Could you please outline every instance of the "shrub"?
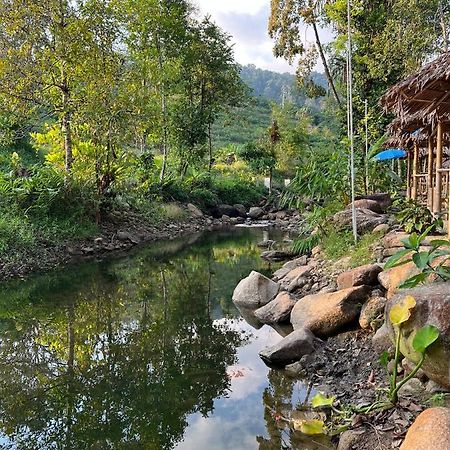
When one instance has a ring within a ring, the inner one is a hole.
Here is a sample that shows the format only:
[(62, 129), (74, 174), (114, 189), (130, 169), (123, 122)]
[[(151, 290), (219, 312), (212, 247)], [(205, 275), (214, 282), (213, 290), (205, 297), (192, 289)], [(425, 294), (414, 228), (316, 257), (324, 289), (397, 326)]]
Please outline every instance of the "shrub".
[(7, 254), (12, 255), (26, 252), (36, 245), (36, 240), (33, 234), (32, 229), (28, 220), (24, 215), (19, 215), (13, 208), (13, 211), (9, 211), (4, 210), (0, 216), (0, 254), (5, 255)]
[(213, 189), (221, 203), (232, 204), (230, 205), (239, 203), (245, 206), (250, 206), (259, 202), (265, 193), (265, 188), (258, 184), (242, 180), (238, 178), (218, 178), (213, 180)]

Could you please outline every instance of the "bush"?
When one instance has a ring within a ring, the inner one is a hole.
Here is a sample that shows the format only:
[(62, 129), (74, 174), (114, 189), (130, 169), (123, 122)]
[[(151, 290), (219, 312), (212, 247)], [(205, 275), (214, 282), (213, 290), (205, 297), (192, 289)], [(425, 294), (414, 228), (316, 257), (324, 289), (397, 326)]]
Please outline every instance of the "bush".
[(3, 211), (0, 217), (0, 255), (13, 255), (26, 252), (35, 246), (36, 242), (35, 236), (33, 234), (31, 226), (26, 217), (22, 215), (16, 214), (12, 210), (11, 212)]
[(213, 181), (213, 189), (221, 203), (230, 204), (242, 204), (247, 207), (258, 203), (266, 192), (264, 187), (251, 182), (245, 181), (238, 178), (218, 178)]

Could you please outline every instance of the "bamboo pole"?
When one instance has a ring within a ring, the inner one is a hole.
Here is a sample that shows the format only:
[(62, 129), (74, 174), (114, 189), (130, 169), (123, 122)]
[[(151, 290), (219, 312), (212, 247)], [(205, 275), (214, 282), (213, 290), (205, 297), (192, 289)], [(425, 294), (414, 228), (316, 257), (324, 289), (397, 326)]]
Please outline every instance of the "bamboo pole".
[(436, 153), (435, 176), (436, 177), (433, 207), (433, 212), (437, 215), (441, 213), (442, 203), (442, 175), (441, 168), (442, 170), (443, 150), (443, 133), (442, 122), (439, 120), (437, 128)]
[(434, 152), (433, 145), (433, 138), (430, 136), (428, 140), (428, 163), (427, 172), (428, 176), (427, 183), (428, 188), (427, 191), (427, 205), (431, 212), (433, 209), (433, 200), (434, 193), (433, 189), (434, 185), (433, 174), (433, 167), (434, 159), (433, 150)]
[(352, 45), (351, 22), (351, 0), (347, 0), (347, 10), (348, 44), (348, 67), (347, 65), (348, 73), (348, 111), (349, 127), (350, 153), (351, 186), (352, 212), (352, 225), (354, 241), (356, 245), (358, 239), (357, 228), (357, 222), (355, 202), (355, 178), (354, 145), (353, 107), (353, 87), (352, 64)]
[(411, 197), (413, 200), (417, 200), (417, 193), (418, 179), (417, 175), (418, 171), (418, 165), (419, 151), (418, 144), (415, 144), (414, 147), (413, 166), (412, 171), (413, 171), (412, 176), (412, 188)]
[(408, 151), (407, 156), (407, 198), (410, 199), (411, 197), (411, 153), (412, 152)]

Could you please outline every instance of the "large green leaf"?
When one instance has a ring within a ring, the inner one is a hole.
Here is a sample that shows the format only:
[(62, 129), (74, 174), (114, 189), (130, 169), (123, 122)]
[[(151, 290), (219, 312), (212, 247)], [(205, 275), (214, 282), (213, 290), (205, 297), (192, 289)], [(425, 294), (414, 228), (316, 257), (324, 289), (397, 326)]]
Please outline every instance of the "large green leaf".
[(405, 264), (411, 261), (411, 259), (401, 261), (401, 259), (410, 253), (411, 253), (412, 249), (403, 249), (405, 250), (401, 250), (393, 255), (387, 260), (385, 264), (384, 269), (387, 270), (400, 265)]
[(430, 256), (429, 252), (418, 252), (420, 253), (415, 253), (412, 257), (412, 259), (415, 265), (421, 270), (422, 270), (427, 267), (430, 261)]
[(438, 328), (432, 325), (426, 325), (417, 331), (415, 335), (412, 343), (414, 350), (422, 354), (439, 338), (440, 332)]
[(408, 238), (401, 240), (401, 241), (404, 245), (406, 249), (417, 250), (418, 250), (420, 243), (419, 237), (416, 233), (412, 233)]
[(399, 286), (399, 289), (409, 289), (415, 287), (420, 284), (425, 282), (427, 279), (430, 273), (429, 272), (425, 272), (414, 276), (408, 279)]

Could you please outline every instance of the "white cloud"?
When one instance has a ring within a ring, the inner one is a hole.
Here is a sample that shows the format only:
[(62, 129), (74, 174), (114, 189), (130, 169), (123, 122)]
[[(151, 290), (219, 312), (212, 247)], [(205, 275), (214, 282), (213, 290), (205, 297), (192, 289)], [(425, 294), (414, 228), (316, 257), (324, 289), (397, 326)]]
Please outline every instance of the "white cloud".
[[(290, 66), (284, 59), (273, 57), (273, 41), (268, 37), (267, 25), (270, 12), (270, 2), (266, 0), (194, 0), (200, 10), (200, 15), (210, 15), (219, 26), (231, 35), (234, 46), (236, 60), (241, 64), (254, 64), (258, 67), (279, 72), (286, 72), (295, 73), (295, 67)], [(319, 30), (324, 44), (331, 41), (332, 34), (329, 29)], [(308, 42), (314, 43), (314, 35), (310, 28), (302, 31), (304, 39)], [(316, 69), (322, 71), (324, 67), (319, 63)]]

